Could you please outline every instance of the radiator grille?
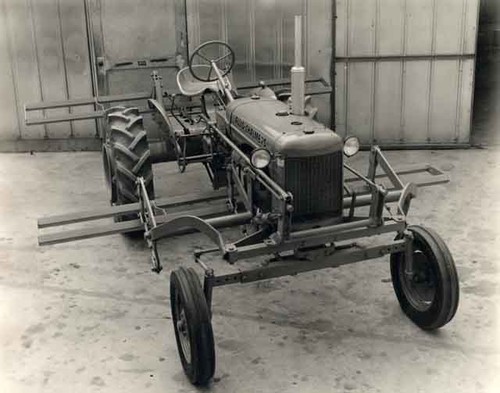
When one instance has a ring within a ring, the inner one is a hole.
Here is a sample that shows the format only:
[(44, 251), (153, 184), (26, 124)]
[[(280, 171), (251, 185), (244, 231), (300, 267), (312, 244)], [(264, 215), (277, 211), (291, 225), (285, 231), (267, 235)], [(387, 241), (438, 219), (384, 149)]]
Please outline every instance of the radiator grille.
[(342, 212), (343, 185), (342, 172), (342, 152), (336, 152), (336, 153), (314, 157), (296, 158), (287, 158), (285, 168), (285, 181), (284, 188), (292, 193), (294, 198), (294, 217), (308, 215), (340, 216)]

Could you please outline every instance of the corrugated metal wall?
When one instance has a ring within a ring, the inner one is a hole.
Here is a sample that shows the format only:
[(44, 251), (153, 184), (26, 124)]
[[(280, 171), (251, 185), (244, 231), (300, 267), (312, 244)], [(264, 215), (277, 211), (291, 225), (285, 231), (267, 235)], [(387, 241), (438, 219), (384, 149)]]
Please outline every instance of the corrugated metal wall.
[[(268, 79), (287, 77), (293, 54), (293, 15), (300, 14), (306, 15), (305, 28), (307, 39), (305, 49), (308, 74), (330, 80), (333, 42), (332, 37), (333, 11), (336, 7), (336, 71), (335, 118), (339, 134), (356, 134), (366, 143), (374, 142), (390, 145), (466, 144), (469, 140), (474, 74), (475, 48), (479, 0), (335, 0), (225, 0), (186, 0), (189, 46), (191, 50), (202, 41), (210, 39), (225, 39), (236, 49), (237, 62), (236, 81)], [(92, 140), (96, 132), (93, 120), (25, 128), (23, 122), (23, 103), (93, 96), (84, 6), (84, 0), (0, 0), (0, 150), (14, 150), (30, 141), (60, 142), (62, 148), (72, 147), (72, 141)], [(185, 0), (154, 0), (149, 6), (155, 8), (154, 19), (141, 17), (139, 11), (147, 4), (136, 5), (130, 0), (90, 0), (93, 26), (108, 57), (120, 59), (122, 54), (111, 38), (121, 37), (129, 58), (138, 53), (145, 57), (160, 56), (170, 54), (175, 32), (171, 5)], [(115, 81), (141, 71), (121, 69), (108, 74), (111, 92), (120, 92), (123, 85)], [(329, 123), (330, 103), (327, 96), (314, 102), (320, 107), (320, 119)], [(149, 86), (149, 71), (145, 70), (144, 81), (126, 85)], [(121, 22), (121, 11), (136, 7), (136, 11), (126, 14), (126, 23)], [(134, 36), (134, 31), (146, 31), (147, 37)], [(87, 112), (93, 108), (79, 107), (72, 110)], [(50, 113), (68, 113), (68, 109), (59, 109)], [(109, 19), (104, 28), (99, 18)], [(161, 23), (163, 12), (166, 23)], [(141, 44), (146, 39), (149, 45)]]
[(473, 92), (478, 10), (478, 0), (337, 0), (336, 71), (336, 118), (337, 130), (341, 135), (355, 134), (365, 143), (375, 142), (384, 145), (412, 145), (465, 144), (469, 143)]
[[(63, 100), (69, 98), (88, 97), (93, 95), (91, 82), (84, 7), (83, 0), (0, 0), (0, 151), (30, 148), (30, 141), (49, 140), (54, 142), (52, 148), (71, 148), (71, 141), (93, 138), (96, 131), (94, 121), (89, 121), (26, 127), (24, 123), (23, 105), (30, 102)], [(73, 109), (74, 113), (81, 111), (87, 112), (93, 108), (79, 107)], [(68, 109), (59, 109), (52, 112), (54, 114), (68, 113)], [(38, 142), (32, 146), (41, 146)]]

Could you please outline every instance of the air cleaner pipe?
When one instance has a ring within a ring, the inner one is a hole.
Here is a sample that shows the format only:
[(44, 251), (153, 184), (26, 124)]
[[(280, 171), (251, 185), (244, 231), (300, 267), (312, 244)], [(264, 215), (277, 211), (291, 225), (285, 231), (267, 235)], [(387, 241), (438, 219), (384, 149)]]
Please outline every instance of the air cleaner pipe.
[(305, 70), (302, 64), (302, 16), (298, 14), (295, 18), (295, 63), (291, 70), (291, 88), (292, 92), (291, 96), (292, 114), (301, 116), (304, 115), (305, 109)]

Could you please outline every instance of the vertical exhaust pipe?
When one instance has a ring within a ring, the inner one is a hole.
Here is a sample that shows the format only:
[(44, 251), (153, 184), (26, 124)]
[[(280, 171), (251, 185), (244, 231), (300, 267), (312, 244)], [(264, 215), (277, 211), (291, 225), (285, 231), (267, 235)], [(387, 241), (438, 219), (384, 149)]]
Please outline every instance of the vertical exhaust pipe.
[(291, 70), (291, 87), (292, 91), (291, 95), (292, 103), (292, 113), (295, 115), (304, 115), (305, 107), (305, 70), (302, 64), (302, 16), (298, 14), (295, 18), (295, 63)]

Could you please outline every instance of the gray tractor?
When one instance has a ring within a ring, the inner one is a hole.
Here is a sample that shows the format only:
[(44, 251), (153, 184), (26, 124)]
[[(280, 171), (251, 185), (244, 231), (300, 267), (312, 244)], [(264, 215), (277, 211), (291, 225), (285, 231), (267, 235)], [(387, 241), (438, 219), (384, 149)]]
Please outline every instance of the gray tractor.
[[(146, 102), (165, 137), (159, 142), (149, 143), (141, 114), (137, 108), (113, 107), (106, 111), (107, 129), (103, 145), (103, 160), (112, 206), (108, 209), (67, 214), (39, 219), (39, 228), (71, 224), (113, 216), (115, 223), (95, 227), (40, 234), (39, 244), (50, 244), (118, 233), (142, 233), (151, 250), (152, 270), (160, 272), (162, 267), (157, 245), (160, 240), (175, 235), (202, 232), (215, 246), (194, 252), (194, 261), (203, 272), (202, 280), (193, 268), (182, 267), (170, 273), (170, 291), (172, 318), (180, 359), (186, 375), (193, 384), (202, 385), (209, 383), (215, 371), (215, 350), (211, 316), (212, 291), (214, 287), (263, 280), (363, 261), (389, 255), (394, 290), (404, 313), (423, 330), (435, 330), (452, 320), (458, 307), (459, 287), (454, 261), (444, 241), (433, 230), (406, 222), (411, 200), (416, 196), (417, 188), (448, 182), (447, 176), (430, 165), (409, 166), (399, 171), (394, 170), (378, 147), (371, 146), (368, 172), (364, 174), (348, 165), (348, 158), (356, 154), (360, 147), (357, 137), (343, 138), (315, 119), (316, 110), (305, 97), (305, 72), (301, 64), (300, 16), (296, 21), (296, 49), (295, 64), (291, 71), (291, 90), (272, 91), (269, 84), (261, 83), (245, 95), (234, 85), (231, 74), (235, 61), (234, 52), (228, 44), (218, 41), (207, 42), (195, 49), (190, 58), (188, 66), (177, 73), (178, 94), (170, 94), (163, 89), (161, 78), (153, 72), (153, 92)], [(203, 165), (214, 190), (211, 194), (161, 198), (155, 198), (152, 164), (164, 161), (176, 161), (181, 172), (194, 163)], [(217, 274), (207, 261), (206, 254), (217, 254), (231, 265), (240, 260), (268, 256), (268, 263), (245, 270), (234, 269), (231, 273)], [(239, 240), (228, 242), (218, 228), (245, 225), (246, 231)], [(381, 240), (378, 235), (391, 233), (393, 240)], [(359, 239), (371, 239), (370, 246), (360, 246)], [(401, 180), (418, 174), (416, 182)], [(221, 202), (215, 207), (210, 202)]]

